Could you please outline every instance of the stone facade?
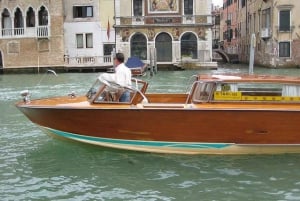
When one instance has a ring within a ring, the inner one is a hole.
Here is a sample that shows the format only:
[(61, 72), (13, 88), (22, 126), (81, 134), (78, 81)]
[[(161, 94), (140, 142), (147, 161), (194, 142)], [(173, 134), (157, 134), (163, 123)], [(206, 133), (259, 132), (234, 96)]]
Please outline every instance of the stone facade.
[(84, 0), (71, 1), (67, 0), (30, 0), (26, 1), (16, 0), (1, 0), (0, 5), (1, 14), (0, 27), (0, 69), (54, 67), (91, 67), (112, 65), (111, 54), (112, 49), (124, 52), (126, 57), (136, 56), (148, 63), (155, 61), (162, 64), (176, 64), (189, 61), (206, 65), (212, 62), (212, 31), (211, 0), (177, 0), (173, 1), (165, 0), (100, 0), (96, 1)]
[(11, 1), (7, 0), (2, 0), (0, 3), (1, 16), (0, 37), (1, 65), (1, 69), (38, 67), (54, 67), (63, 66), (63, 56), (64, 52), (63, 35), (63, 7), (62, 0), (45, 0), (41, 1), (33, 0), (24, 1), (18, 0)]
[[(212, 10), (213, 23), (212, 32), (212, 41), (213, 49), (218, 49), (220, 48), (221, 32), (220, 34), (221, 29), (220, 25), (221, 15), (221, 11), (224, 9), (222, 9), (218, 6), (214, 6)], [(222, 34), (222, 41), (223, 39), (223, 32)]]
[(300, 66), (300, 59), (299, 55), (300, 47), (299, 48), (300, 40), (300, 27), (299, 25), (300, 15), (299, 11), (300, 7), (300, 1), (298, 0), (237, 0), (236, 8), (238, 23), (238, 37), (237, 41), (238, 45), (239, 61), (247, 63), (249, 59), (251, 39), (251, 35), (255, 34), (256, 39), (255, 44), (255, 64), (271, 67), (296, 67)]
[[(124, 52), (127, 57), (136, 56), (149, 63), (154, 60), (159, 64), (174, 64), (186, 61), (193, 61), (203, 63), (212, 62), (212, 31), (211, 0), (201, 0), (188, 1), (180, 0), (175, 1), (161, 0), (157, 1), (149, 0), (142, 1), (124, 0), (115, 0), (116, 16), (115, 29), (116, 27), (116, 51)], [(156, 54), (156, 59), (154, 58)]]
[(221, 23), (222, 35), (221, 33), (222, 41), (222, 49), (229, 54), (237, 54), (238, 50), (238, 20), (238, 16), (236, 6), (237, 8), (237, 1), (231, 0), (223, 0), (223, 9), (221, 12), (222, 19)]

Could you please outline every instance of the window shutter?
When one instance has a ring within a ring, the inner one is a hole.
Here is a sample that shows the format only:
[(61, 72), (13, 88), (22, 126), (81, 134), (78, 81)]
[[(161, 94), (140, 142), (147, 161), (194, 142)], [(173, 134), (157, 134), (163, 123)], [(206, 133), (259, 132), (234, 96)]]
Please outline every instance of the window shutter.
[(290, 31), (290, 11), (288, 10), (284, 10), (280, 11), (280, 19), (279, 30), (282, 31)]

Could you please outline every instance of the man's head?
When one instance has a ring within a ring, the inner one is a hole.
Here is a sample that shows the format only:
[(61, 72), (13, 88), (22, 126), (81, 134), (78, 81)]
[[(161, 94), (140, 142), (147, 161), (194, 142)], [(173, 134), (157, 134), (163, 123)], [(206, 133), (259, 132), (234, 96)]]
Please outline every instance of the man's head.
[(115, 57), (114, 58), (115, 65), (117, 65), (121, 63), (124, 63), (124, 54), (122, 53), (116, 53)]

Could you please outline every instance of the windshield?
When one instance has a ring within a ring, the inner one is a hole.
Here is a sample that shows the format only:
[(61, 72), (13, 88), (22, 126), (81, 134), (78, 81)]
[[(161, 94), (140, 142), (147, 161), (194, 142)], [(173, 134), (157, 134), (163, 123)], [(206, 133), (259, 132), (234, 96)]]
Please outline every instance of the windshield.
[[(145, 98), (144, 94), (148, 85), (145, 81), (134, 79), (132, 79), (132, 83), (131, 87), (123, 87), (115, 83), (97, 79), (96, 81), (89, 90), (86, 95), (87, 98), (90, 103), (121, 103), (119, 102), (127, 103), (131, 103), (137, 101), (139, 101)], [(124, 96), (128, 97), (124, 100)]]

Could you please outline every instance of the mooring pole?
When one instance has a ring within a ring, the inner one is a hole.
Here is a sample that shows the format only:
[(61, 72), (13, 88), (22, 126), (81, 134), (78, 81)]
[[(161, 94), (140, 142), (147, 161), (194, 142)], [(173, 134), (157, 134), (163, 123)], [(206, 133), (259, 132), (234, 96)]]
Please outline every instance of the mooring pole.
[(254, 58), (255, 49), (256, 45), (256, 38), (254, 32), (251, 37), (250, 53), (249, 66), (249, 74), (253, 74)]

